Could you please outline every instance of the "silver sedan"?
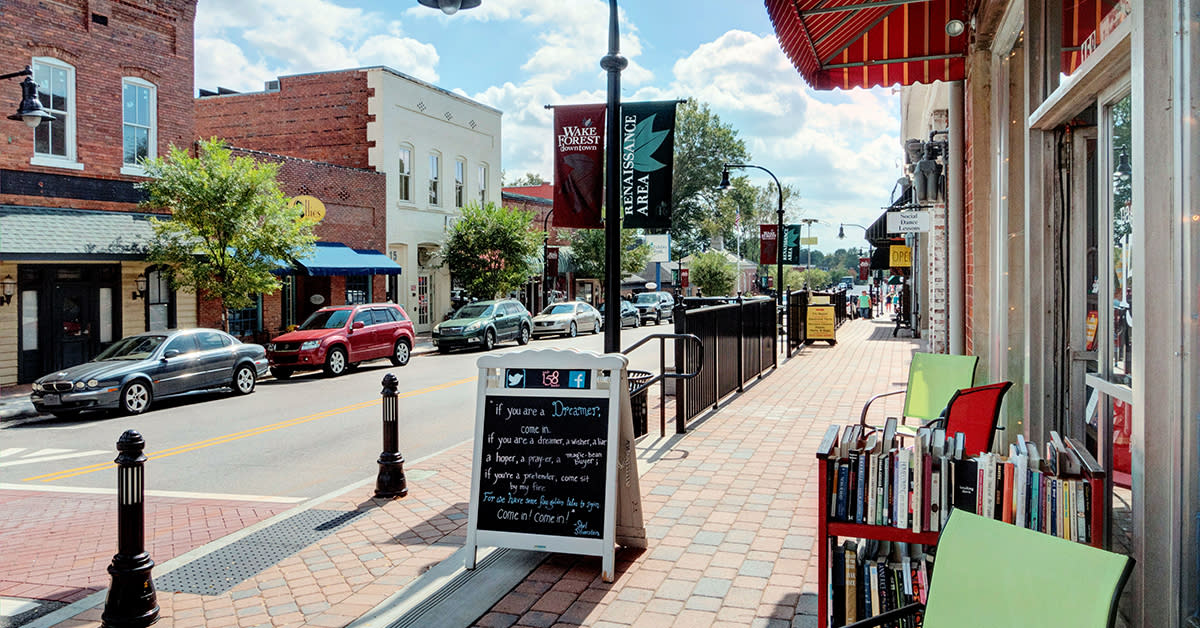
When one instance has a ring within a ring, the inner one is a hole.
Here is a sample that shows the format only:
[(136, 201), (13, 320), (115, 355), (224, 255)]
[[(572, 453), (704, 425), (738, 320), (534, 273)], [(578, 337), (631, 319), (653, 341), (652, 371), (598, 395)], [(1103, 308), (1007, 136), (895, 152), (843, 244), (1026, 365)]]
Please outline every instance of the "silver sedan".
[(555, 303), (548, 306), (533, 318), (533, 325), (532, 332), (535, 337), (553, 334), (574, 337), (581, 331), (590, 331), (597, 334), (603, 327), (603, 320), (599, 311), (586, 302), (577, 301)]

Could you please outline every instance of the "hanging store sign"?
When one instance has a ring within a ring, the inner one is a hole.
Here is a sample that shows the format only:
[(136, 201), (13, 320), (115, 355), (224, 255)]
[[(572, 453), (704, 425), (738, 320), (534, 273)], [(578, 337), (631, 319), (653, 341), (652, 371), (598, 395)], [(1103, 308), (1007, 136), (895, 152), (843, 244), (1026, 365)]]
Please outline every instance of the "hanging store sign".
[(889, 248), (889, 263), (890, 267), (909, 268), (912, 264), (912, 250), (909, 246), (893, 244)]
[(553, 225), (564, 228), (599, 228), (603, 226), (601, 213), (603, 192), (604, 132), (606, 104), (592, 105), (558, 106), (554, 110), (554, 138), (555, 142), (554, 163), (554, 202)]
[(623, 224), (624, 228), (669, 229), (671, 225), (671, 208), (676, 100), (655, 102), (625, 103), (621, 105), (621, 201), (623, 212)]
[(312, 196), (302, 195), (293, 197), (289, 204), (291, 207), (299, 210), (303, 218), (315, 224), (320, 223), (326, 215), (326, 208), (322, 201)]
[(645, 242), (651, 246), (651, 254), (648, 261), (653, 262), (670, 262), (670, 239), (669, 234), (653, 234), (643, 236)]
[(929, 232), (931, 229), (931, 219), (929, 211), (905, 211), (901, 212), (889, 212), (886, 214), (887, 218), (887, 232), (895, 234)]

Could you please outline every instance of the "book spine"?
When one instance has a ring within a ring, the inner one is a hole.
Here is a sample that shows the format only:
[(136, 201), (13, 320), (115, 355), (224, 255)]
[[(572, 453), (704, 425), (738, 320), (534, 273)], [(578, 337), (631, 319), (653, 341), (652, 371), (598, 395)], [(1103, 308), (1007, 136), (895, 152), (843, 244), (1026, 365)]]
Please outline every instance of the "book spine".
[(912, 487), (910, 497), (910, 529), (914, 532), (921, 532), (922, 520), (921, 516), (924, 497), (924, 475), (923, 471), (924, 461), (924, 455), (918, 455), (918, 451), (914, 448), (911, 466)]
[(1002, 520), (1006, 523), (1014, 523), (1013, 501), (1014, 475), (1012, 464), (1006, 463), (1003, 467), (1003, 499)]
[(845, 579), (845, 551), (843, 547), (835, 543), (833, 548), (832, 567), (832, 584), (831, 588), (832, 598), (831, 612), (832, 616), (831, 626), (836, 627), (844, 626), (846, 622), (845, 595), (846, 584)]
[(883, 612), (880, 605), (879, 572), (877, 562), (870, 560), (868, 564), (870, 588), (870, 612), (868, 616), (872, 616)]
[(1084, 532), (1083, 539), (1085, 543), (1093, 544), (1092, 515), (1092, 485), (1090, 481), (1083, 481), (1083, 488), (1084, 518)]
[(858, 599), (856, 554), (854, 550), (848, 548), (845, 552), (844, 566), (845, 572), (845, 603), (846, 623), (852, 623), (859, 619), (857, 611)]
[(875, 524), (875, 512), (877, 501), (877, 486), (878, 470), (877, 472), (878, 459), (876, 455), (868, 453), (867, 458), (866, 506), (864, 523), (871, 525)]
[(982, 516), (990, 518), (986, 504), (990, 498), (987, 481), (987, 470), (988, 466), (986, 456), (978, 462), (976, 469), (976, 489), (975, 493), (976, 503), (976, 513)]
[(908, 528), (908, 511), (910, 506), (909, 479), (909, 450), (902, 449), (898, 450), (896, 474), (895, 497), (894, 501), (896, 510), (895, 521), (896, 528)]
[(999, 520), (1003, 520), (1003, 509), (1004, 479), (1003, 475), (1004, 469), (1004, 465), (997, 455), (992, 455), (993, 461), (994, 484), (993, 491), (993, 518)]
[(866, 502), (867, 480), (867, 463), (869, 455), (865, 452), (858, 455), (857, 483), (855, 515), (855, 521), (861, 524), (866, 522)]
[(1057, 502), (1058, 496), (1058, 491), (1057, 489), (1058, 483), (1056, 478), (1050, 478), (1048, 483), (1050, 488), (1049, 501), (1049, 514), (1048, 519), (1050, 523), (1048, 533), (1054, 536), (1059, 536), (1058, 525), (1058, 506)]
[(846, 511), (847, 505), (849, 486), (849, 466), (848, 461), (843, 460), (838, 462), (837, 469), (837, 495), (835, 517), (838, 521), (847, 521)]
[(930, 487), (929, 530), (935, 532), (940, 531), (941, 517), (941, 510), (943, 501), (942, 494), (942, 464), (940, 459), (932, 457), (931, 462)]

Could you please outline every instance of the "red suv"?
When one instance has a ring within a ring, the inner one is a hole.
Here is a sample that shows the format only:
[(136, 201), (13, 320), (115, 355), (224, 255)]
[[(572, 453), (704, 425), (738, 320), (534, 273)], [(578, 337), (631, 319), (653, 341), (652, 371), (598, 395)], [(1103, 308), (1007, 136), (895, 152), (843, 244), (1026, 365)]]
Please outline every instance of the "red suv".
[(396, 366), (403, 366), (408, 363), (415, 337), (413, 325), (403, 308), (396, 304), (379, 303), (325, 307), (315, 312), (297, 329), (274, 338), (266, 347), (271, 372), (277, 379), (288, 379), (296, 370), (311, 370), (321, 367), (328, 376), (337, 376), (365, 361), (387, 357)]

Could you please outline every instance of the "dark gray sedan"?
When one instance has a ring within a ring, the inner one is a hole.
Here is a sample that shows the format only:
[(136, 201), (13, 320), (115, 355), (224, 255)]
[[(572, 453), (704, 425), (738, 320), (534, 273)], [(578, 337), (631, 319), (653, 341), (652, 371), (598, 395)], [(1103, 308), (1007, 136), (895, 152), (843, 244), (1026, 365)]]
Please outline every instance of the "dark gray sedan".
[(267, 373), (268, 363), (264, 346), (244, 343), (221, 331), (201, 328), (142, 333), (124, 338), (114, 343), (89, 362), (43, 376), (32, 384), (31, 400), (36, 410), (62, 417), (73, 416), (86, 409), (116, 409), (125, 414), (139, 414), (148, 410), (154, 400), (204, 390), (231, 388), (234, 394), (245, 395), (253, 392), (257, 379)]

